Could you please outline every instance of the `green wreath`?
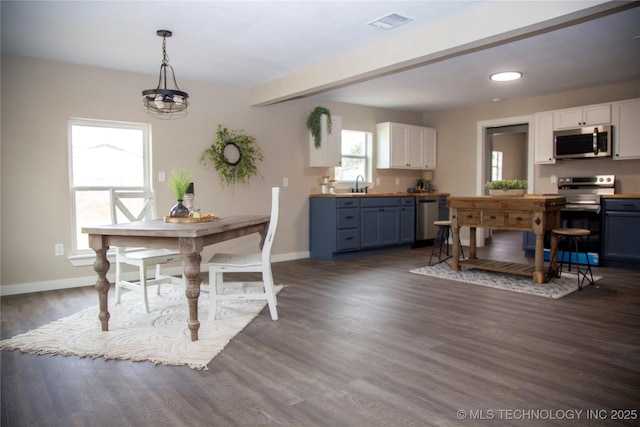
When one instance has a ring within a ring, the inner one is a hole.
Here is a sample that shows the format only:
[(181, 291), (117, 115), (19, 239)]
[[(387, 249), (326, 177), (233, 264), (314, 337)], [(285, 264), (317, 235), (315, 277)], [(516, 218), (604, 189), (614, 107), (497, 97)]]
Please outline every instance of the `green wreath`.
[(237, 183), (243, 183), (248, 184), (252, 176), (260, 174), (255, 164), (259, 160), (263, 160), (263, 156), (260, 149), (257, 145), (255, 137), (247, 135), (241, 130), (234, 130), (230, 131), (221, 125), (217, 126), (216, 139), (209, 148), (202, 153), (201, 160), (205, 165), (212, 163), (219, 174), (223, 185), (229, 185), (233, 186)]

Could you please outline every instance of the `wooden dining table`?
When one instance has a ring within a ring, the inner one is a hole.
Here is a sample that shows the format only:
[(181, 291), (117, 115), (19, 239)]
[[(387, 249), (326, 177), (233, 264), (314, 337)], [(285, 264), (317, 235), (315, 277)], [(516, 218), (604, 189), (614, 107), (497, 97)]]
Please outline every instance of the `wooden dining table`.
[(185, 257), (184, 275), (188, 281), (185, 292), (189, 308), (188, 326), (192, 341), (198, 340), (198, 332), (200, 325), (198, 318), (198, 300), (200, 293), (201, 254), (203, 247), (258, 232), (262, 237), (260, 245), (263, 244), (270, 219), (269, 215), (234, 215), (202, 222), (182, 223), (174, 223), (156, 220), (107, 225), (82, 227), (82, 232), (88, 234), (89, 246), (96, 254), (94, 269), (98, 276), (95, 287), (98, 294), (100, 312), (98, 316), (101, 323), (102, 331), (107, 331), (110, 314), (108, 310), (108, 293), (110, 286), (107, 275), (110, 265), (107, 256), (110, 246), (178, 249)]

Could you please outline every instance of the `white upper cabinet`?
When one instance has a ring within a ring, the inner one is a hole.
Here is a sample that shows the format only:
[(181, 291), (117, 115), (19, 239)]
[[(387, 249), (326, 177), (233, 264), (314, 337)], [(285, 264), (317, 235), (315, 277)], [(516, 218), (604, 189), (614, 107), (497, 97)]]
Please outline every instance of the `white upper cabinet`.
[(436, 165), (436, 133), (435, 129), (389, 122), (376, 124), (376, 146), (377, 168), (384, 169), (434, 169)]
[(612, 118), (614, 139), (613, 148), (613, 157), (615, 160), (636, 159), (640, 159), (640, 99), (634, 99), (632, 100), (617, 102), (612, 104)]
[(612, 115), (611, 112), (611, 104), (604, 104), (600, 105), (595, 105), (577, 108), (573, 108), (554, 111), (554, 130), (578, 128), (576, 127), (595, 125), (610, 124)]
[(423, 128), (425, 136), (425, 144), (424, 142), (425, 150), (425, 161), (424, 168), (430, 170), (435, 169), (437, 165), (436, 161), (437, 157), (437, 133), (436, 129), (432, 128)]
[(330, 167), (341, 166), (341, 143), (342, 117), (332, 115), (332, 132), (329, 134), (326, 130), (327, 116), (322, 114), (321, 119), (322, 132), (321, 135), (321, 143), (320, 147), (315, 148), (315, 143), (313, 137), (309, 133), (310, 143), (309, 149), (310, 151), (310, 167)]
[(552, 164), (556, 162), (554, 154), (553, 123), (553, 112), (544, 112), (534, 114), (534, 150), (535, 164)]

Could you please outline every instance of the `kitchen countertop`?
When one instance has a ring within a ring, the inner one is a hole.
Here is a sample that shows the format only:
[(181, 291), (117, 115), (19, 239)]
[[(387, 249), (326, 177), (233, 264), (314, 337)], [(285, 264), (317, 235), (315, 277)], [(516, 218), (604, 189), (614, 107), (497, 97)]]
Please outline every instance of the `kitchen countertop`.
[(370, 193), (346, 193), (324, 194), (310, 194), (310, 197), (329, 197), (342, 198), (365, 197), (438, 197), (443, 196), (447, 197), (450, 196), (450, 193), (438, 192), (423, 192), (419, 193), (397, 192), (392, 192), (378, 193), (372, 192)]
[(612, 194), (610, 195), (600, 195), (601, 198), (610, 198), (615, 199), (626, 198), (635, 199), (640, 198), (640, 194)]

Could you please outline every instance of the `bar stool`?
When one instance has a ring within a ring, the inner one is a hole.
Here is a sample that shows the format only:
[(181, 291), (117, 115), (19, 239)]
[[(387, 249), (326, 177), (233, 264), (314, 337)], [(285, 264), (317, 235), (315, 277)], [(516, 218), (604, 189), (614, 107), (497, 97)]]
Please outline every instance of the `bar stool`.
[[(432, 266), (442, 262), (445, 262), (452, 257), (449, 251), (448, 239), (451, 232), (451, 220), (442, 220), (440, 221), (434, 221), (434, 225), (438, 228), (434, 241), (429, 261), (429, 266)], [(458, 235), (459, 244), (462, 256), (464, 259), (464, 252)], [(432, 259), (437, 256), (437, 262), (432, 265)]]
[[(551, 230), (558, 238), (558, 244), (554, 252), (551, 257), (551, 261), (546, 281), (550, 280), (554, 273), (551, 269), (553, 264), (554, 259), (559, 261), (559, 266), (554, 276), (560, 277), (565, 261), (566, 256), (568, 259), (568, 271), (571, 271), (572, 259), (572, 254), (575, 254), (575, 266), (577, 271), (579, 290), (581, 290), (585, 280), (592, 285), (594, 284), (592, 271), (588, 255), (585, 251), (586, 264), (586, 268), (581, 271), (579, 260), (579, 243), (584, 244), (585, 237), (588, 239), (591, 233), (590, 230), (577, 228), (562, 228)], [(568, 241), (568, 251), (563, 254), (562, 259), (558, 259), (559, 249), (561, 241)]]

